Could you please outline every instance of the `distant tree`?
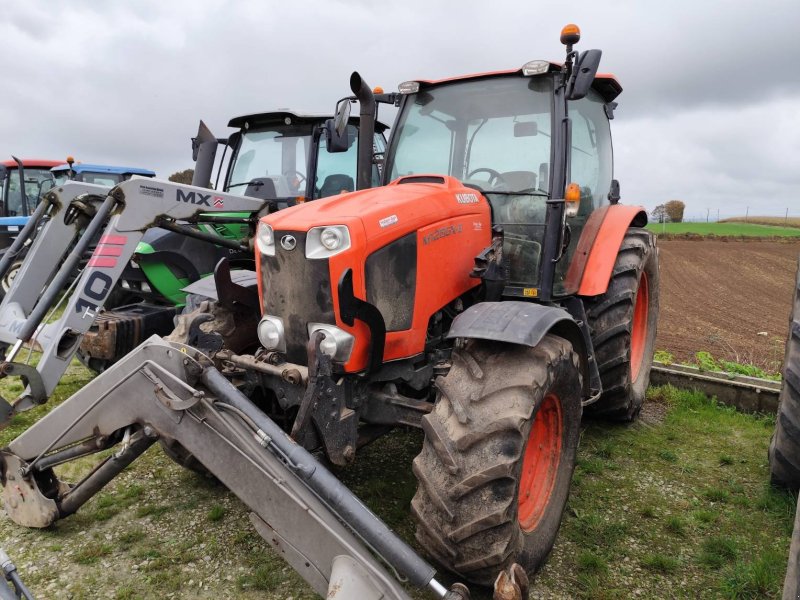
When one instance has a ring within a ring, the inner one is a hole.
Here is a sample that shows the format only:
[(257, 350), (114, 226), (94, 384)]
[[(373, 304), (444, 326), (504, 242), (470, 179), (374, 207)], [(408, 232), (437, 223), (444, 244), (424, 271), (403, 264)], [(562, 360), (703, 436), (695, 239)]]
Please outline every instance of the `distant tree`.
[(655, 222), (662, 223), (668, 222), (670, 220), (667, 213), (666, 206), (663, 204), (655, 207), (651, 212), (651, 216)]
[(191, 184), (193, 179), (194, 171), (193, 169), (186, 169), (182, 171), (176, 172), (169, 176), (169, 181), (182, 184)]
[(684, 202), (677, 200), (670, 200), (663, 206), (670, 221), (678, 223), (683, 221), (685, 206)]

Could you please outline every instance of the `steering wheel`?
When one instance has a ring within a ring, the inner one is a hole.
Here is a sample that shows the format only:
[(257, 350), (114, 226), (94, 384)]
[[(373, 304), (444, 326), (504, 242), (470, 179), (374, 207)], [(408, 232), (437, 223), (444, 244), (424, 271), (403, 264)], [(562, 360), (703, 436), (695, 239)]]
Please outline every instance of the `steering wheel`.
[(306, 183), (306, 176), (302, 173), (296, 170), (289, 169), (281, 173), (295, 190), (299, 190), (302, 184)]
[(501, 174), (497, 171), (491, 168), (481, 167), (474, 170), (468, 173), (467, 178), (469, 179), (473, 177), (473, 175), (484, 172), (490, 175), (488, 182), (492, 187), (496, 187), (496, 183), (507, 185)]

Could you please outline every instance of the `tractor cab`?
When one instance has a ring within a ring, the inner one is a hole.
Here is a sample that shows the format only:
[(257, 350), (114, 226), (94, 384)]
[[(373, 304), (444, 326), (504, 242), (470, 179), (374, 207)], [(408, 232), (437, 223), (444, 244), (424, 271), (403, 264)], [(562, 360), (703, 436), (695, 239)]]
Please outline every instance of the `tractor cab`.
[(16, 159), (0, 161), (0, 217), (26, 217), (31, 214), (38, 203), (42, 195), (55, 184), (50, 169), (60, 163), (50, 160), (26, 159)]
[(151, 170), (133, 167), (98, 165), (99, 164), (77, 163), (69, 156), (66, 163), (57, 165), (51, 169), (56, 185), (61, 185), (67, 181), (78, 181), (87, 183), (112, 187), (135, 176), (150, 178), (156, 177), (156, 173)]
[[(228, 125), (240, 129), (229, 138), (228, 143), (233, 149), (233, 155), (229, 163), (224, 190), (233, 194), (250, 196), (275, 201), (279, 209), (309, 200), (314, 200), (354, 190), (357, 164), (356, 155), (358, 132), (358, 118), (348, 118), (345, 134), (346, 142), (341, 153), (329, 151), (327, 122), (331, 115), (310, 114), (281, 110), (233, 118)], [(374, 128), (373, 145), (376, 152), (383, 152), (386, 144), (384, 133), (388, 126), (377, 121)], [(372, 172), (375, 186), (380, 183), (380, 174), (376, 166)]]
[(565, 287), (566, 270), (590, 213), (606, 202), (612, 185), (613, 163), (609, 118), (613, 113), (613, 99), (621, 90), (612, 76), (600, 76), (582, 98), (568, 99), (563, 92), (563, 80), (568, 76), (560, 65), (544, 61), (531, 61), (518, 70), (465, 76), (441, 81), (411, 81), (400, 84), (400, 111), (387, 155), (386, 182), (409, 175), (438, 174), (451, 176), (481, 193), (491, 204), (494, 226), (504, 229), (503, 252), (508, 271), (504, 295), (540, 297), (548, 207), (554, 199), (566, 199), (564, 232), (554, 231), (552, 241), (566, 256), (559, 261), (551, 292), (555, 297), (576, 292)]

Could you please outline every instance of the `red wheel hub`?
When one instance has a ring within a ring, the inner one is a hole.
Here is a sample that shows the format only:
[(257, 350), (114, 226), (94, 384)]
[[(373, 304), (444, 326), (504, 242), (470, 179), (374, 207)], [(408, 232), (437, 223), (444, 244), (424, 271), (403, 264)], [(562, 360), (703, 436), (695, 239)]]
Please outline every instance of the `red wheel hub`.
[(530, 532), (536, 528), (548, 505), (556, 482), (561, 451), (563, 431), (560, 399), (555, 395), (550, 393), (543, 401), (534, 419), (524, 454), (519, 490), (518, 505), (518, 520), (523, 531)]
[(638, 289), (634, 309), (632, 323), (630, 349), (631, 378), (634, 382), (639, 374), (643, 361), (648, 332), (649, 302), (649, 286), (647, 274), (643, 271), (640, 277)]

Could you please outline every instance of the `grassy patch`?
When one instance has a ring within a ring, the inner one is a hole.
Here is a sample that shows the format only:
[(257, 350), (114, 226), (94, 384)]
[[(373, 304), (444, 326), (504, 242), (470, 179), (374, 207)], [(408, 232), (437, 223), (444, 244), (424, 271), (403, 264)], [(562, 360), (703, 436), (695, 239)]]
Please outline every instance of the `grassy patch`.
[(695, 365), (701, 370), (715, 372), (722, 372), (734, 375), (740, 375), (778, 381), (781, 379), (780, 373), (774, 373), (766, 371), (755, 365), (748, 363), (740, 363), (716, 358), (710, 353), (706, 351), (700, 351), (695, 354)]
[(773, 225), (764, 225), (753, 223), (726, 222), (712, 223), (651, 223), (647, 225), (648, 229), (658, 235), (684, 235), (689, 234), (703, 236), (763, 237), (795, 237), (800, 236), (800, 229), (793, 227), (785, 227)]
[(747, 217), (736, 217), (724, 219), (719, 222), (724, 223), (747, 223), (783, 227), (787, 227), (800, 228), (800, 217), (779, 217), (749, 216)]
[(208, 512), (208, 519), (213, 522), (222, 520), (225, 514), (225, 510), (222, 506), (218, 505), (214, 505)]
[[(580, 485), (573, 489), (553, 557), (536, 581), (542, 596), (598, 598), (644, 598), (672, 597), (780, 597), (781, 580), (764, 576), (770, 569), (755, 559), (776, 549), (782, 556), (783, 566), (776, 565), (782, 577), (785, 568), (794, 509), (792, 496), (769, 486), (766, 453), (774, 422), (769, 418), (742, 414), (697, 393), (666, 387), (649, 390), (649, 400), (668, 407), (663, 423), (627, 426), (590, 422), (585, 423), (579, 456)], [(602, 468), (595, 450), (602, 444), (617, 469)], [(564, 573), (576, 573), (574, 587), (563, 586)], [(767, 594), (747, 596), (747, 589), (770, 588)], [(610, 591), (620, 581), (635, 582)], [(733, 568), (745, 570), (735, 578)], [(738, 596), (732, 591), (736, 587), (743, 592)]]
[(92, 542), (80, 550), (75, 555), (75, 562), (82, 565), (90, 565), (96, 563), (101, 558), (109, 555), (112, 551), (112, 546), (108, 544), (101, 544), (96, 542)]
[(699, 558), (700, 563), (710, 568), (717, 569), (736, 558), (738, 554), (738, 547), (734, 539), (722, 536), (714, 536), (706, 539), (702, 542), (701, 551)]
[(644, 556), (641, 562), (643, 567), (652, 571), (667, 574), (673, 573), (678, 570), (680, 563), (676, 558), (658, 553), (657, 553)]
[(685, 537), (687, 530), (686, 522), (681, 518), (675, 515), (668, 517), (664, 525), (664, 530), (673, 535), (680, 537)]
[(600, 556), (589, 551), (584, 551), (579, 554), (577, 561), (580, 572), (591, 574), (604, 574), (608, 572), (608, 564), (606, 560)]
[(728, 598), (756, 599), (779, 596), (776, 592), (781, 586), (786, 566), (787, 558), (784, 553), (773, 550), (770, 550), (748, 562), (739, 562), (727, 569), (722, 591)]

